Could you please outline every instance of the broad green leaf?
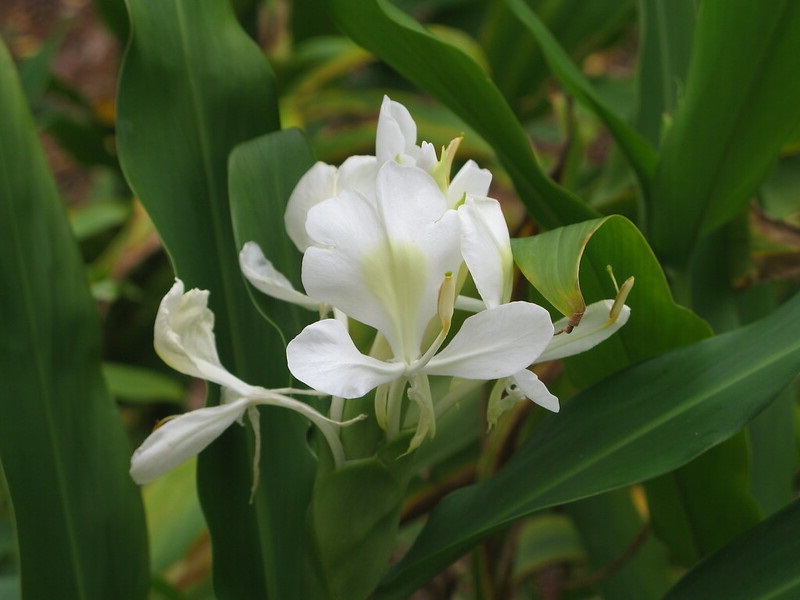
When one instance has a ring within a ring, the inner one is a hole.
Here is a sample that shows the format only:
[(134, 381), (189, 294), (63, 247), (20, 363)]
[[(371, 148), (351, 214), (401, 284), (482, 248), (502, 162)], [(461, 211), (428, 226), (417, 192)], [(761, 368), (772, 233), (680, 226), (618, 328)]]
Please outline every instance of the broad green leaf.
[[(216, 316), (215, 330), (221, 360), (228, 369), (249, 383), (284, 387), (288, 380), (281, 336), (253, 307), (239, 269), (228, 200), (227, 157), (236, 144), (279, 128), (273, 76), (258, 46), (242, 31), (228, 2), (176, 0), (128, 0), (133, 33), (124, 60), (119, 89), (118, 110), (119, 153), (124, 172), (136, 194), (141, 198), (164, 242), (177, 273), (189, 286), (211, 290), (210, 305)], [(215, 589), (219, 598), (289, 598), (302, 580), (303, 545), (297, 539), (304, 525), (313, 472), (305, 441), (307, 424), (295, 415), (276, 409), (261, 409), (262, 454), (260, 484), (254, 503), (249, 505), (253, 441), (249, 430), (233, 426), (203, 453), (198, 460), (199, 494), (212, 537)], [(212, 389), (208, 402), (216, 403), (216, 390)]]
[(674, 303), (663, 272), (647, 243), (636, 227), (624, 217), (612, 216), (568, 226), (534, 236), (512, 240), (512, 247), (516, 261), (522, 273), (546, 299), (561, 313), (568, 316), (581, 311), (586, 303), (615, 297), (616, 290), (607, 269), (609, 265), (620, 282), (633, 275), (635, 282), (626, 302), (631, 308), (631, 315), (627, 324), (612, 337), (588, 352), (568, 359), (567, 364), (570, 376), (575, 383), (584, 387), (626, 366), (698, 340), (709, 335), (710, 331), (705, 322), (686, 309)]
[(767, 4), (736, 0), (706, 0), (701, 4), (698, 14), (691, 62), (684, 96), (665, 138), (648, 202), (650, 238), (656, 252), (673, 265), (680, 267), (686, 264), (696, 241), (740, 212), (772, 167), (783, 144), (800, 121), (800, 106), (795, 100), (800, 94), (800, 82), (796, 58), (800, 53), (800, 4), (791, 0), (782, 0)]
[(697, 0), (639, 0), (640, 46), (637, 65), (638, 109), (635, 121), (636, 128), (654, 147), (659, 145), (665, 118), (672, 114), (684, 89), (692, 45), (692, 35), (694, 28)]
[[(257, 242), (271, 262), (282, 266), (281, 272), (302, 292), (300, 277), (301, 255), (286, 233), (283, 217), (287, 201), (298, 180), (314, 163), (313, 155), (301, 132), (297, 130), (285, 130), (266, 135), (237, 146), (231, 155), (229, 163), (229, 190), (234, 233), (237, 250), (250, 241)], [(263, 315), (281, 331), (286, 341), (295, 336), (316, 315), (310, 311), (270, 298), (254, 288), (250, 288), (253, 300)]]
[(20, 587), (26, 600), (59, 597), (81, 599), (142, 599), (148, 587), (147, 545), (142, 504), (137, 490), (128, 474), (129, 447), (116, 410), (104, 384), (100, 367), (99, 330), (96, 308), (88, 290), (84, 267), (43, 153), (10, 56), (0, 42), (0, 188), (0, 314), (4, 315), (0, 336), (0, 370), (5, 388), (0, 403), (0, 454), (15, 517), (19, 549)]
[(527, 136), (499, 91), (479, 65), (458, 48), (439, 39), (410, 17), (385, 0), (330, 0), (329, 4), (335, 21), (342, 30), (357, 43), (383, 60), (408, 80), (434, 96), (461, 118), (490, 144), (512, 179), (522, 200), (532, 217), (544, 227), (551, 228), (595, 217), (596, 213), (578, 198), (549, 179), (535, 159)]
[[(743, 432), (705, 453), (680, 469), (646, 483), (653, 529), (668, 545), (676, 560), (686, 566), (690, 566), (710, 552), (720, 547), (759, 521), (761, 514), (751, 489), (751, 438)], [(771, 301), (771, 293), (753, 288), (745, 292), (735, 290), (733, 282), (741, 271), (742, 253), (746, 251), (746, 224), (743, 219), (737, 219), (702, 240), (698, 245), (693, 264), (691, 299), (692, 305), (718, 332), (729, 331), (770, 313), (776, 306), (770, 301), (759, 313), (744, 321), (740, 318), (737, 305), (745, 295), (752, 298), (765, 295)], [(790, 485), (792, 468), (783, 461), (778, 460), (768, 467), (771, 488)], [(759, 448), (764, 449), (776, 445), (785, 452), (784, 438), (778, 427), (769, 437), (759, 439)], [(750, 428), (772, 410), (771, 406), (750, 423)], [(784, 506), (790, 497), (785, 497), (778, 507)]]
[(584, 76), (572, 62), (569, 57), (543, 23), (523, 0), (506, 0), (506, 3), (538, 41), (553, 73), (566, 90), (598, 116), (607, 127), (639, 178), (640, 185), (646, 189), (653, 176), (657, 159), (657, 154), (649, 142), (611, 110), (600, 99)]
[(324, 465), (320, 468), (315, 484), (309, 515), (309, 533), (312, 537), (314, 555), (309, 565), (309, 588), (304, 597), (337, 600), (365, 600), (380, 581), (395, 545), (406, 488), (413, 469), (414, 461), (410, 456), (404, 456), (410, 438), (410, 434), (393, 442), (373, 457), (354, 460), (336, 470)]
[(468, 550), (480, 539), (521, 517), (550, 506), (569, 502), (650, 478), (672, 470), (736, 433), (777, 395), (800, 371), (800, 340), (793, 329), (785, 326), (800, 316), (800, 294), (771, 315), (754, 324), (660, 356), (612, 376), (566, 403), (561, 413), (544, 419), (515, 455), (492, 479), (454, 492), (439, 503), (411, 550), (385, 577), (378, 599), (403, 598)]
[(711, 598), (738, 598), (750, 600), (791, 600), (800, 596), (800, 572), (797, 567), (797, 558), (800, 554), (800, 500), (794, 502), (770, 518), (751, 529), (692, 569), (664, 596), (664, 600), (705, 600)]

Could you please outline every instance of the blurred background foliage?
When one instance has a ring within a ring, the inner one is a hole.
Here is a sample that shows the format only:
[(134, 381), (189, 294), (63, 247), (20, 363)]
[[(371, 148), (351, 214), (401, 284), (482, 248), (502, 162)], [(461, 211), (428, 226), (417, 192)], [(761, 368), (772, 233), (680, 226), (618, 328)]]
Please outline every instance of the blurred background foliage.
[[(158, 419), (182, 409), (202, 406), (204, 386), (175, 375), (152, 352), (152, 318), (174, 275), (147, 214), (127, 186), (115, 150), (115, 94), (120, 58), (127, 38), (128, 24), (124, 0), (5, 0), (0, 7), (0, 34), (10, 47), (84, 259), (102, 323), (104, 371), (134, 448)], [(434, 580), (414, 598), (630, 598), (629, 589), (641, 589), (641, 598), (661, 597), (682, 570), (726, 540), (711, 541), (701, 548), (686, 543), (675, 530), (652, 531), (647, 498), (663, 480), (637, 486), (539, 513), (486, 540), (472, 558), (461, 560)], [(452, 113), (339, 32), (317, 0), (233, 0), (243, 28), (257, 41), (277, 75), (282, 126), (303, 128), (318, 160), (336, 164), (351, 154), (372, 154), (377, 111), (384, 93), (406, 105), (418, 123), (419, 137), (441, 145), (464, 132), (459, 159), (472, 158), (495, 174), (491, 195), (502, 201), (513, 232), (529, 234), (535, 231), (491, 147)], [(600, 212), (637, 216), (637, 181), (602, 122), (557, 85), (540, 45), (504, 2), (493, 0), (396, 0), (392, 3), (474, 58), (495, 82), (531, 138), (538, 158), (551, 177)], [(657, 0), (588, 2), (577, 0), (526, 0), (591, 83), (600, 100), (657, 146), (685, 83), (696, 2), (680, 0), (670, 5), (674, 63), (661, 70), (648, 63), (647, 47), (659, 40), (641, 36), (647, 20), (668, 4)], [(800, 129), (792, 134), (749, 210), (722, 234), (749, 240), (719, 286), (742, 290), (744, 311), (752, 320), (763, 312), (757, 291), (766, 283), (782, 297), (797, 288), (800, 265)], [(189, 463), (144, 489), (153, 574), (151, 599), (198, 600), (212, 598), (209, 541), (195, 491), (194, 463)], [(448, 418), (464, 420), (419, 450), (428, 468), (413, 482), (404, 512), (402, 546), (419, 531), (420, 519), (448, 490), (486, 478), (503, 464), (534, 421), (529, 406), (521, 406), (489, 436), (462, 411)], [(0, 597), (14, 598), (14, 535), (8, 502), (0, 493)], [(694, 307), (719, 332), (736, 326), (737, 319), (701, 297)], [(757, 498), (763, 515), (776, 511), (797, 488)], [(543, 376), (555, 392), (571, 389), (555, 364)], [(800, 418), (791, 389), (784, 400), (796, 434)], [(797, 474), (800, 455), (793, 434), (794, 453), (780, 458)], [(760, 424), (748, 435), (774, 435), (768, 424)], [(649, 88), (652, 101), (640, 102), (636, 85)]]

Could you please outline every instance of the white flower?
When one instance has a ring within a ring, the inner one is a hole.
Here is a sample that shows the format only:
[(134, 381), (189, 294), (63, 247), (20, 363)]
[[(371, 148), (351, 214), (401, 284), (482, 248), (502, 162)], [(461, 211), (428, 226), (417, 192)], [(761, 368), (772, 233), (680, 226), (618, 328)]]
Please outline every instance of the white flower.
[(200, 452), (234, 422), (240, 422), (247, 412), (256, 436), (256, 460), (254, 464), (254, 476), (257, 472), (259, 432), (256, 405), (268, 405), (284, 407), (299, 413), (315, 424), (322, 432), (329, 444), (336, 461), (342, 463), (344, 456), (335, 427), (340, 424), (332, 422), (307, 405), (285, 394), (309, 394), (308, 391), (288, 389), (271, 390), (248, 384), (233, 375), (222, 365), (218, 355), (213, 331), (214, 316), (207, 304), (209, 291), (193, 289), (185, 293), (183, 282), (177, 279), (160, 304), (154, 328), (154, 344), (157, 354), (170, 366), (180, 372), (218, 384), (223, 387), (222, 404), (204, 408), (171, 418), (155, 430), (134, 453), (131, 460), (130, 474), (137, 483), (147, 483)]
[[(467, 195), (486, 196), (491, 182), (491, 173), (485, 169), (480, 169), (474, 161), (468, 161), (450, 182), (450, 169), (460, 138), (454, 139), (437, 160), (434, 145), (427, 142), (416, 145), (417, 129), (414, 120), (403, 105), (384, 96), (379, 115), (376, 136), (376, 156), (351, 156), (338, 168), (319, 161), (301, 177), (288, 200), (284, 220), (288, 236), (302, 253), (314, 243), (306, 229), (307, 215), (313, 207), (347, 190), (357, 192), (370, 201), (374, 201), (376, 180), (380, 167), (389, 161), (408, 166), (417, 166), (432, 176), (446, 197), (448, 208), (456, 208)], [(278, 299), (294, 303), (312, 310), (319, 310), (322, 303), (294, 289), (289, 280), (277, 270), (254, 242), (247, 242), (240, 252), (240, 267), (247, 280), (261, 292)]]
[[(303, 282), (310, 295), (334, 305), (355, 319), (375, 328), (388, 342), (394, 358), (386, 361), (362, 354), (353, 343), (342, 322), (327, 319), (306, 327), (287, 347), (288, 365), (294, 376), (315, 389), (346, 398), (358, 397), (379, 386), (390, 384), (385, 407), (380, 396), (375, 401), (379, 422), (386, 420), (389, 431), (398, 428), (399, 404), (405, 381), (410, 384), (409, 396), (419, 405), (420, 418), (411, 449), (420, 443), (427, 431), (433, 432), (433, 407), (426, 375), (443, 375), (482, 380), (502, 378), (527, 367), (549, 343), (554, 331), (547, 312), (534, 304), (518, 302), (494, 306), (467, 319), (450, 343), (439, 352), (449, 329), (455, 299), (453, 275), (461, 265), (461, 225), (457, 212), (448, 208), (447, 199), (433, 178), (426, 171), (389, 161), (378, 172), (374, 199), (347, 189), (337, 197), (319, 204), (309, 211), (306, 227), (313, 244), (306, 249), (303, 264)], [(426, 342), (426, 332), (431, 322), (438, 323), (441, 329), (433, 342)]]

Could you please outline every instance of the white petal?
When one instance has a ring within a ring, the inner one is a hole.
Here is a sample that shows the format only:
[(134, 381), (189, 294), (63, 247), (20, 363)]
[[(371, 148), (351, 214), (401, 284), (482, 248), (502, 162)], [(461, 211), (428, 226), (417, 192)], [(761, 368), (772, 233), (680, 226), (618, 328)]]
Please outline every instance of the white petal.
[(375, 202), (353, 192), (344, 191), (336, 198), (319, 204), (308, 213), (307, 230), (315, 245), (307, 250), (303, 262), (303, 283), (309, 295), (337, 307), (350, 316), (377, 329), (384, 334), (398, 358), (415, 359), (426, 326), (436, 313), (436, 301), (439, 287), (447, 272), (457, 272), (461, 261), (459, 247), (459, 226), (456, 214), (446, 210), (444, 197), (432, 177), (420, 169), (388, 162), (378, 172)]
[(553, 412), (559, 412), (560, 408), (558, 398), (549, 392), (546, 386), (539, 379), (535, 373), (526, 369), (512, 375), (513, 382), (518, 387), (518, 391), (533, 402)]
[(322, 162), (317, 162), (301, 177), (291, 194), (287, 204), (284, 216), (285, 227), (290, 238), (302, 253), (311, 243), (306, 233), (305, 225), (307, 214), (311, 207), (326, 199), (336, 195), (337, 168)]
[(513, 302), (488, 309), (465, 320), (460, 330), (446, 348), (433, 358), (424, 369), (428, 374), (447, 375), (471, 379), (489, 380), (509, 376), (520, 371), (533, 362), (546, 346), (552, 337), (553, 329), (546, 310), (534, 304), (525, 302)]
[(316, 390), (344, 398), (356, 398), (362, 396), (379, 385), (390, 382), (403, 374), (404, 366), (399, 363), (381, 361), (363, 354), (356, 348), (343, 324), (335, 319), (327, 319), (308, 326), (287, 345), (287, 358), (290, 371), (298, 379)]
[(319, 302), (296, 290), (288, 279), (274, 267), (270, 261), (266, 259), (259, 245), (254, 242), (247, 242), (243, 247), (239, 255), (240, 267), (244, 275), (253, 286), (263, 293), (274, 298), (301, 306), (310, 310), (319, 310)]
[(487, 169), (482, 169), (472, 160), (468, 160), (453, 178), (449, 185), (447, 194), (449, 207), (453, 208), (463, 199), (465, 195), (479, 197), (485, 197), (488, 193), (492, 178), (491, 172)]
[(218, 356), (213, 330), (214, 324), (214, 315), (207, 305), (209, 292), (204, 290), (193, 289), (183, 294), (184, 286), (181, 280), (176, 279), (175, 283), (162, 300), (157, 313), (154, 329), (154, 348), (164, 362), (179, 372), (214, 382), (237, 391), (242, 396), (248, 395), (254, 388), (234, 376), (223, 367)]
[(513, 283), (513, 259), (507, 225), (500, 206), (496, 200), (489, 198), (474, 198), (470, 196), (458, 210), (462, 231), (461, 242), (462, 254), (479, 292), (487, 307), (493, 307), (508, 301)]
[(134, 453), (131, 459), (130, 473), (135, 482), (141, 484), (148, 483), (202, 451), (245, 412), (250, 404), (250, 400), (242, 398), (232, 403), (195, 410), (171, 419), (155, 430)]
[[(630, 315), (630, 308), (624, 304), (617, 319), (612, 321), (610, 313), (614, 300), (603, 300), (591, 304), (587, 307), (579, 325), (569, 333), (565, 332), (555, 336), (542, 354), (536, 361), (538, 363), (558, 359), (580, 353), (590, 349), (607, 339), (626, 323)], [(565, 318), (554, 324), (555, 331), (559, 331), (567, 325), (569, 319)]]
[(402, 104), (395, 102), (384, 96), (378, 120), (376, 136), (376, 156), (379, 166), (388, 161), (392, 161), (406, 157), (415, 159), (418, 149), (415, 148), (417, 133), (416, 125), (408, 110)]
[(349, 157), (343, 162), (338, 171), (338, 177), (336, 183), (336, 196), (340, 192), (347, 189), (354, 189), (369, 198), (373, 198), (375, 193), (375, 182), (378, 170), (378, 164), (375, 156), (364, 156), (358, 155)]

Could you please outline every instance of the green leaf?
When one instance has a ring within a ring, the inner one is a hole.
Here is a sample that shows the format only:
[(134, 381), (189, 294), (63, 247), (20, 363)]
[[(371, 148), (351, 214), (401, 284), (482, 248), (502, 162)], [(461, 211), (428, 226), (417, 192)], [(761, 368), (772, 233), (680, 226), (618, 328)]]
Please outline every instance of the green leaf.
[(598, 116), (607, 127), (639, 178), (640, 185), (646, 189), (653, 176), (657, 159), (657, 154), (649, 142), (634, 129), (626, 123), (602, 102), (584, 76), (572, 62), (570, 58), (542, 22), (523, 0), (506, 0), (506, 3), (520, 20), (537, 39), (552, 71), (566, 90)]
[(797, 558), (800, 554), (800, 501), (795, 500), (792, 504), (739, 537), (731, 543), (707, 558), (687, 574), (664, 596), (664, 600), (705, 600), (709, 598), (740, 598), (750, 600), (790, 600), (800, 595), (800, 572), (797, 568)]
[(321, 468), (314, 487), (313, 500), (309, 514), (310, 533), (313, 537), (314, 551), (313, 561), (309, 566), (309, 577), (318, 586), (314, 593), (307, 593), (305, 597), (335, 600), (362, 600), (368, 598), (384, 573), (396, 540), (404, 497), (414, 463), (413, 457), (403, 455), (408, 446), (410, 435), (404, 435), (372, 458), (354, 460), (339, 469)]
[(707, 324), (690, 311), (674, 303), (661, 267), (638, 229), (624, 217), (611, 216), (564, 227), (531, 237), (511, 240), (516, 261), (522, 273), (557, 310), (568, 316), (582, 311), (587, 299), (591, 302), (615, 297), (616, 290), (607, 269), (609, 264), (620, 281), (634, 275), (635, 283), (626, 302), (631, 308), (630, 320), (619, 332), (589, 352), (567, 359), (567, 366), (571, 379), (578, 385), (587, 386), (624, 367), (703, 338), (711, 334)]
[[(178, 275), (191, 287), (210, 289), (210, 304), (216, 318), (215, 332), (222, 363), (233, 373), (252, 384), (284, 387), (288, 381), (282, 337), (253, 307), (238, 266), (228, 198), (228, 157), (235, 145), (279, 128), (274, 77), (259, 47), (242, 31), (228, 2), (177, 0), (128, 0), (132, 33), (121, 75), (118, 106), (119, 153), (127, 179), (147, 209), (162, 238)], [(278, 409), (261, 409), (262, 454), (260, 484), (254, 503), (249, 504), (254, 439), (247, 429), (232, 427), (203, 453), (198, 460), (198, 489), (212, 538), (215, 592), (219, 598), (287, 598), (302, 586), (303, 544), (297, 540), (305, 525), (305, 511), (313, 479), (313, 461), (306, 447), (307, 422), (297, 416)], [(216, 389), (210, 389), (209, 403), (217, 402)]]
[(800, 106), (795, 100), (800, 94), (796, 57), (800, 54), (800, 4), (791, 0), (779, 0), (768, 5), (740, 0), (707, 0), (700, 5), (695, 33), (694, 48), (684, 97), (664, 142), (648, 202), (651, 238), (654, 249), (674, 266), (686, 265), (696, 240), (729, 220), (742, 210), (775, 161), (783, 144), (800, 121)]
[(641, 45), (638, 55), (637, 75), (638, 93), (638, 110), (635, 122), (638, 131), (656, 147), (660, 144), (662, 129), (665, 118), (673, 113), (684, 88), (691, 52), (697, 0), (647, 0), (638, 2)]
[(522, 200), (532, 217), (544, 227), (551, 228), (595, 217), (596, 213), (578, 198), (548, 178), (535, 159), (527, 136), (499, 91), (479, 65), (461, 50), (439, 39), (410, 17), (385, 0), (329, 0), (333, 18), (342, 30), (357, 43), (383, 60), (407, 79), (440, 100), (490, 144), (512, 179)]
[(161, 373), (149, 369), (118, 363), (105, 362), (102, 366), (103, 374), (109, 389), (115, 397), (129, 401), (140, 402), (166, 402), (181, 403), (184, 398), (184, 389), (175, 379)]
[[(237, 146), (232, 153), (229, 162), (229, 191), (236, 249), (241, 249), (246, 242), (256, 241), (272, 264), (281, 265), (281, 271), (297, 289), (302, 291), (300, 276), (301, 255), (287, 235), (283, 217), (288, 199), (298, 180), (314, 163), (313, 155), (302, 133), (298, 130), (285, 130), (266, 135)], [(249, 286), (253, 300), (260, 312), (280, 330), (286, 342), (299, 333), (316, 315), (310, 311), (269, 297)]]
[(535, 511), (641, 481), (672, 470), (736, 433), (774, 398), (800, 371), (800, 338), (786, 324), (800, 317), (800, 294), (770, 316), (747, 327), (665, 354), (612, 376), (566, 403), (561, 413), (545, 419), (514, 456), (491, 480), (453, 492), (438, 504), (411, 550), (384, 580), (378, 599), (403, 598), (493, 531)]
[(721, 547), (759, 521), (761, 517), (758, 505), (750, 493), (750, 472), (749, 449), (746, 435), (742, 432), (716, 446), (681, 468), (645, 483), (653, 530), (669, 548), (676, 561), (685, 566), (690, 566), (711, 552)]
[(195, 459), (182, 464), (162, 477), (144, 487), (143, 495), (150, 534), (150, 557), (153, 574), (162, 573), (188, 553), (205, 532), (205, 524), (196, 494)]
[(144, 599), (148, 584), (147, 546), (143, 511), (139, 494), (128, 474), (130, 450), (115, 407), (105, 387), (100, 369), (99, 330), (96, 308), (89, 293), (83, 265), (43, 153), (10, 56), (0, 42), (0, 186), (0, 314), (4, 315), (0, 336), (0, 370), (5, 388), (0, 403), (0, 455), (16, 519), (20, 564), (20, 587), (26, 599), (62, 597), (80, 599)]

